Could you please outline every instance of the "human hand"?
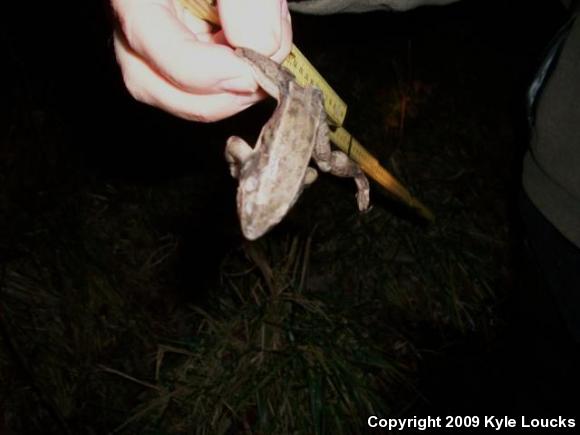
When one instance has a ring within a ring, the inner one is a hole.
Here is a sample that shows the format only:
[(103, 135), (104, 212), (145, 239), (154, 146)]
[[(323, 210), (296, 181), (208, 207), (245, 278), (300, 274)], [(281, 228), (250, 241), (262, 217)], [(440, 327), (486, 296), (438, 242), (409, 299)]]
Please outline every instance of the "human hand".
[(211, 25), (189, 14), (177, 0), (110, 0), (120, 23), (114, 35), (114, 43), (117, 60), (121, 68), (125, 85), (133, 97), (139, 101), (157, 107), (184, 119), (206, 122), (216, 121), (230, 116), (243, 110), (264, 97), (254, 79), (249, 66), (235, 55), (231, 47), (243, 46), (251, 48), (280, 62), (289, 54), (292, 40), (291, 20), (285, 0), (217, 0), (222, 29), (214, 32)]

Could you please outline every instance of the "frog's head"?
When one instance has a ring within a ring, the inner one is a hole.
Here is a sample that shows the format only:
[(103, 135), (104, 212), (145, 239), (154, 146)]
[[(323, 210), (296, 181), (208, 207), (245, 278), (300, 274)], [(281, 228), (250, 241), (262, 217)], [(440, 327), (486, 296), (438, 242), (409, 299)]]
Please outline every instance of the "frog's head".
[(235, 54), (245, 61), (252, 69), (256, 80), (260, 86), (270, 95), (279, 100), (280, 88), (289, 86), (288, 84), (293, 77), (289, 72), (281, 68), (279, 64), (265, 56), (251, 49), (243, 47), (239, 47), (235, 49)]

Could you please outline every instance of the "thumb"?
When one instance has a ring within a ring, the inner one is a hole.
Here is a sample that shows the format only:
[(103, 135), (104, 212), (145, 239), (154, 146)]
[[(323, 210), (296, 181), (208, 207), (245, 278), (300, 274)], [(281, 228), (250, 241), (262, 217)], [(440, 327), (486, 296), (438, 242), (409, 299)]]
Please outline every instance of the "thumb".
[(228, 42), (233, 46), (249, 47), (265, 55), (270, 56), (276, 53), (283, 47), (289, 50), (291, 39), (291, 30), (290, 17), (287, 11), (286, 0), (219, 0), (218, 5), (223, 29)]

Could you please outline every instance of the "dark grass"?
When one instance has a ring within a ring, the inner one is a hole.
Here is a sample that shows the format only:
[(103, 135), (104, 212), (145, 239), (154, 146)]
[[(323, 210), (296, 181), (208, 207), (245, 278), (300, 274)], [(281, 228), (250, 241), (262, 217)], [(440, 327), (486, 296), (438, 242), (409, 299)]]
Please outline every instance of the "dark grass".
[[(347, 127), (434, 211), (438, 219), (429, 226), (375, 188), (372, 193), (374, 209), (364, 216), (356, 213), (353, 182), (324, 176), (307, 190), (285, 221), (257, 244), (242, 241), (235, 213), (235, 188), (222, 157), (223, 144), (230, 133), (254, 138), (272, 108), (265, 104), (217, 125), (197, 125), (177, 120), (132, 101), (123, 90), (111, 51), (106, 7), (96, 2), (79, 11), (65, 11), (65, 5), (41, 5), (23, 28), (24, 7), (13, 5), (13, 22), (2, 30), (7, 63), (0, 165), (0, 254), (2, 259), (0, 321), (0, 430), (17, 433), (144, 433), (363, 433), (368, 414), (401, 415), (446, 411), (463, 394), (479, 394), (479, 405), (490, 395), (478, 379), (510, 324), (510, 298), (517, 280), (514, 253), (517, 231), (513, 205), (524, 143), (521, 96), (538, 52), (559, 20), (561, 12), (546, 1), (542, 7), (467, 0), (461, 5), (394, 16), (385, 13), (329, 17), (295, 17), (295, 41), (349, 104)], [(75, 61), (67, 57), (65, 40), (74, 33)], [(475, 405), (466, 412), (479, 413), (482, 409)]]

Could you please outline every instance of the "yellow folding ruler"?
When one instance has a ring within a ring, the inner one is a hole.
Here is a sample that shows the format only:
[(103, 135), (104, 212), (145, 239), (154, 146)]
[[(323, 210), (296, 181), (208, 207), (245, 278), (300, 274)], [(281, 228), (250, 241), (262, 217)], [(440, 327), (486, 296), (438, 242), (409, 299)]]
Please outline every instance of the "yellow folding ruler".
[[(294, 44), (290, 53), (282, 65), (295, 75), (296, 82), (303, 86), (314, 85), (323, 92), (325, 108), (331, 127), (330, 140), (360, 166), (367, 175), (396, 197), (412, 208), (416, 209), (419, 214), (429, 220), (434, 220), (434, 214), (416, 198), (412, 196), (410, 192), (380, 164), (378, 160), (363, 147), (342, 125), (346, 115), (347, 105), (336, 93), (321, 75)], [(195, 16), (217, 26), (219, 25), (219, 16), (217, 10), (212, 4), (212, 0), (179, 0), (183, 7)]]

